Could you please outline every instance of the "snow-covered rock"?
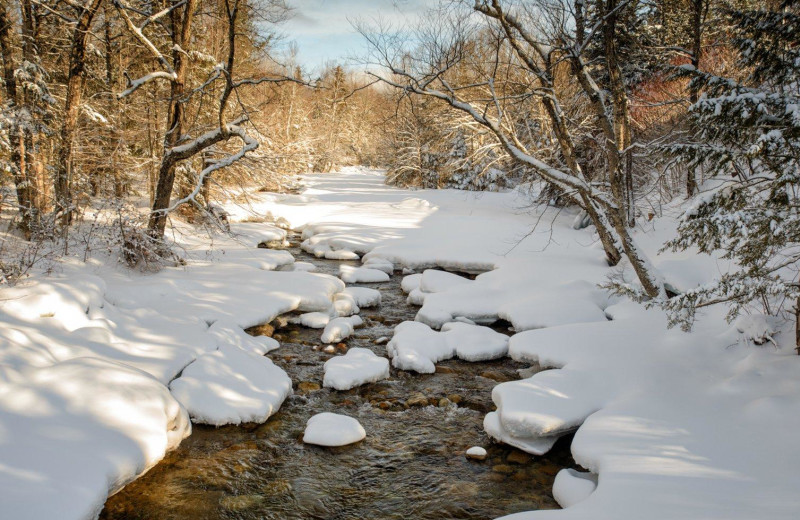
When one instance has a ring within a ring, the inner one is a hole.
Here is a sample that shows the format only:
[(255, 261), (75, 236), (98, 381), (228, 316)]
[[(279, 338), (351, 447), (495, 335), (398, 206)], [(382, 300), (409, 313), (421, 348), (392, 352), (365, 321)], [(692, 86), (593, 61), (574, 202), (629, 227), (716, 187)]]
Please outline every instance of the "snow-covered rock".
[(332, 319), (325, 327), (321, 337), (322, 343), (333, 343), (340, 342), (353, 334), (355, 328), (360, 326), (363, 324), (363, 320), (358, 316), (352, 316), (350, 317), (341, 317)]
[(448, 344), (454, 349), (456, 357), (463, 360), (473, 362), (497, 359), (505, 356), (508, 351), (509, 340), (508, 336), (497, 332), (490, 328), (458, 321), (444, 324), (440, 333)]
[(402, 370), (415, 371), (419, 373), (435, 373), (435, 362), (452, 358), (455, 353), (453, 346), (444, 341), (441, 335), (423, 323), (407, 321), (396, 326), (392, 340), (387, 344), (387, 354), (392, 360), (392, 366)]
[(342, 292), (349, 295), (354, 299), (356, 306), (363, 308), (368, 308), (380, 305), (381, 301), (381, 292), (375, 289), (363, 287), (348, 287)]
[(422, 292), (419, 288), (413, 288), (408, 294), (407, 300), (406, 300), (408, 304), (412, 305), (421, 306), (424, 304), (426, 293)]
[(229, 346), (234, 346), (246, 351), (261, 355), (265, 354), (280, 347), (279, 342), (271, 337), (263, 336), (259, 336), (255, 337), (248, 334), (234, 323), (224, 319), (215, 322), (209, 327), (208, 332), (215, 338), (218, 348)]
[(470, 459), (482, 461), (486, 459), (488, 454), (486, 450), (482, 447), (477, 446), (473, 446), (467, 450), (465, 454), (468, 459)]
[(389, 275), (392, 275), (394, 271), (394, 265), (389, 261), (383, 258), (377, 257), (372, 257), (364, 261), (363, 265), (366, 267), (383, 271)]
[(483, 425), (485, 431), (491, 438), (535, 455), (541, 455), (547, 453), (553, 446), (560, 436), (556, 435), (550, 436), (515, 437), (504, 429), (499, 419), (499, 414), (496, 412), (490, 412), (485, 416)]
[(345, 249), (341, 249), (339, 250), (328, 250), (324, 252), (324, 258), (332, 260), (359, 260), (360, 256), (356, 253)]
[(342, 265), (340, 268), (340, 278), (347, 283), (374, 283), (387, 282), (390, 278), (388, 274), (380, 270), (366, 267), (355, 267), (347, 265)]
[(375, 382), (389, 377), (389, 363), (388, 359), (375, 355), (371, 350), (363, 348), (351, 348), (345, 355), (332, 358), (324, 363), (324, 373), (323, 386), (340, 390), (347, 390), (366, 383)]
[(317, 271), (317, 266), (309, 262), (294, 262), (291, 266), (293, 271), (312, 272)]
[(180, 377), (170, 383), (170, 391), (187, 409), (193, 421), (210, 425), (237, 424), (245, 422), (263, 422), (278, 410), (283, 402), (292, 392), (292, 383), (286, 373), (266, 357), (245, 351), (237, 347), (223, 347), (219, 350), (204, 355), (184, 369)]
[(425, 293), (433, 293), (442, 292), (458, 286), (469, 284), (471, 280), (449, 272), (437, 270), (429, 269), (423, 272), (420, 280), (419, 289)]
[(433, 373), (437, 362), (455, 357), (469, 361), (484, 361), (505, 356), (508, 350), (508, 337), (487, 327), (458, 322), (447, 323), (439, 333), (421, 322), (402, 322), (395, 329), (393, 338), (387, 345), (387, 352), (392, 361), (392, 365), (403, 370), (411, 370), (421, 373)]
[(401, 282), (401, 290), (407, 294), (414, 290), (419, 288), (421, 281), (422, 273), (416, 273), (404, 276)]
[(308, 421), (305, 430), (303, 438), (304, 443), (330, 447), (342, 446), (361, 441), (366, 437), (366, 433), (362, 425), (354, 418), (334, 413), (324, 412), (311, 417)]
[(360, 308), (357, 304), (355, 297), (350, 293), (344, 291), (335, 295), (333, 305), (336, 316), (343, 317), (351, 316), (360, 312)]
[(299, 324), (305, 327), (316, 329), (322, 329), (330, 322), (332, 318), (329, 313), (323, 312), (311, 312), (292, 317), (287, 320), (291, 323)]
[(527, 379), (502, 383), (492, 389), (492, 398), (498, 408), (497, 413), (504, 429), (512, 436), (524, 437), (562, 435), (576, 429), (590, 415), (602, 407), (608, 398), (611, 391), (602, 374), (586, 378), (576, 379), (568, 371), (558, 370), (547, 370), (538, 373)]
[(594, 491), (597, 487), (597, 475), (587, 472), (581, 472), (571, 468), (563, 468), (556, 476), (553, 486), (553, 495), (555, 499), (562, 508), (568, 508), (588, 498)]

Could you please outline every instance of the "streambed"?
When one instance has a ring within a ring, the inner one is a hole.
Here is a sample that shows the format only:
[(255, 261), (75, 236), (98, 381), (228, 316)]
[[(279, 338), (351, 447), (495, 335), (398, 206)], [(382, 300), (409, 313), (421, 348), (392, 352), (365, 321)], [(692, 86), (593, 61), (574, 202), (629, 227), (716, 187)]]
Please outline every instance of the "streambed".
[[(275, 334), (282, 346), (268, 355), (291, 376), (295, 392), (265, 424), (220, 427), (194, 426), (192, 435), (153, 469), (109, 499), (100, 519), (210, 520), (215, 519), (486, 519), (526, 510), (558, 508), (551, 494), (553, 480), (559, 469), (574, 465), (569, 452), (569, 438), (562, 439), (547, 456), (533, 457), (508, 446), (491, 442), (481, 428), (484, 415), (493, 409), (490, 390), (499, 382), (517, 379), (529, 367), (508, 359), (474, 363), (452, 360), (439, 363), (436, 374), (420, 375), (393, 369), (389, 379), (342, 392), (321, 388), (324, 362), (332, 356), (319, 349), (321, 331), (279, 321)], [(405, 320), (413, 320), (417, 308), (407, 304), (400, 288), (401, 275), (395, 273), (389, 282), (365, 285), (382, 291), (382, 306), (360, 311), (365, 324), (339, 348), (365, 347), (385, 357), (385, 345), (375, 344), (379, 338), (391, 337), (393, 327)], [(301, 443), (307, 418), (319, 412), (335, 412), (358, 418), (368, 434), (363, 442), (340, 448), (322, 448)], [(319, 271), (336, 275), (342, 262), (315, 258), (301, 251), (295, 244), (290, 250), (298, 261), (314, 262)], [(467, 460), (463, 453), (475, 444), (488, 448), (488, 458), (481, 462)], [(507, 327), (497, 324), (499, 332)]]

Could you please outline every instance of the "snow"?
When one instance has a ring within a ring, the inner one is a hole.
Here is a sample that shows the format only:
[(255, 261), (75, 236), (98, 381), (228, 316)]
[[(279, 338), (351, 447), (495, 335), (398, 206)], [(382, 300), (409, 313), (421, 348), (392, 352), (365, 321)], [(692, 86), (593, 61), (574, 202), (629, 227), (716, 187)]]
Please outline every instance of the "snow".
[(333, 304), (335, 313), (337, 316), (344, 317), (351, 316), (360, 312), (360, 308), (357, 304), (355, 297), (350, 293), (344, 291), (335, 295)]
[(330, 314), (321, 312), (312, 312), (310, 313), (304, 313), (298, 316), (290, 318), (288, 322), (299, 324), (305, 327), (316, 329), (323, 329), (330, 322), (331, 318)]
[(252, 352), (259, 355), (263, 355), (280, 347), (279, 342), (271, 337), (263, 336), (254, 337), (249, 335), (241, 328), (234, 323), (223, 319), (215, 322), (209, 327), (208, 332), (216, 339), (218, 348), (222, 348), (228, 346), (235, 346), (245, 351)]
[(355, 443), (363, 440), (366, 436), (366, 432), (360, 423), (355, 418), (333, 413), (325, 412), (313, 416), (308, 420), (303, 438), (304, 443), (330, 447), (342, 446)]
[[(535, 273), (520, 272), (515, 264), (514, 269), (501, 269), (478, 276), (472, 283), (460, 283), (424, 294), (422, 307), (418, 313), (416, 319), (436, 329), (458, 317), (465, 317), (479, 323), (490, 323), (500, 318), (509, 321), (517, 331), (555, 326), (565, 324), (607, 320), (603, 309), (609, 304), (609, 297), (594, 284), (582, 280), (563, 282), (563, 276), (546, 277), (542, 272)], [(530, 287), (530, 291), (520, 290), (524, 287)]]
[[(547, 436), (560, 435), (574, 431), (590, 415), (599, 409), (607, 398), (609, 391), (601, 376), (592, 374), (591, 377), (576, 379), (565, 370), (547, 370), (536, 374), (527, 379), (499, 384), (492, 390), (492, 398), (497, 406), (497, 412), (502, 428), (512, 436), (517, 437)], [(521, 333), (514, 338), (524, 336), (530, 345), (539, 345), (543, 340), (542, 336), (529, 333)]]
[(393, 338), (387, 345), (387, 352), (395, 368), (423, 373), (434, 373), (437, 362), (455, 357), (468, 361), (484, 361), (505, 356), (508, 350), (508, 337), (487, 327), (459, 322), (447, 323), (439, 333), (421, 322), (402, 322), (395, 329)]
[(423, 271), (420, 281), (419, 288), (422, 292), (429, 293), (441, 292), (462, 285), (468, 284), (470, 280), (452, 273), (431, 269)]
[[(547, 452), (559, 437), (575, 431), (570, 449), (576, 462), (591, 474), (563, 470), (552, 491), (566, 510), (521, 512), (507, 517), (516, 520), (562, 519), (747, 520), (754, 518), (795, 519), (800, 508), (797, 433), (800, 429), (800, 357), (795, 355), (792, 323), (751, 315), (731, 325), (724, 320), (725, 308), (703, 308), (692, 333), (667, 328), (664, 314), (609, 295), (597, 287), (611, 274), (592, 228), (572, 228), (577, 212), (568, 208), (531, 208), (518, 192), (474, 194), (448, 190), (401, 190), (383, 186), (380, 173), (351, 168), (341, 173), (306, 176), (307, 189), (300, 195), (253, 194), (253, 207), (260, 215), (269, 212), (303, 234), (304, 248), (321, 253), (360, 255), (364, 265), (343, 270), (388, 278), (388, 265), (407, 274), (401, 288), (422, 303), (415, 321), (400, 323), (386, 349), (395, 367), (431, 374), (437, 361), (455, 356), (504, 355), (534, 366), (526, 379), (497, 385), (491, 395), (498, 409), (484, 416), (487, 435), (536, 455)], [(266, 236), (283, 236), (266, 224), (246, 222), (227, 204), (236, 238), (215, 237), (215, 247), (186, 227), (178, 231), (188, 264), (141, 276), (97, 260), (60, 262), (51, 274), (35, 272), (19, 286), (0, 288), (0, 501), (8, 518), (93, 518), (107, 495), (157, 462), (189, 432), (188, 414), (165, 385), (184, 370), (171, 386), (195, 415), (204, 412), (226, 420), (261, 420), (279, 406), (277, 397), (289, 382), (261, 354), (277, 346), (272, 340), (247, 337), (242, 330), (292, 312), (338, 336), (351, 332), (357, 316), (341, 317), (377, 297), (293, 261), (287, 252), (254, 248)], [(637, 241), (675, 289), (692, 289), (734, 268), (724, 259), (703, 256), (694, 251), (656, 253), (673, 232), (684, 207), (676, 205), (637, 229)], [(320, 423), (311, 432), (328, 442), (362, 439), (365, 433), (354, 419), (343, 426)], [(493, 331), (458, 328), (478, 326), (501, 319), (510, 322), (515, 333), (503, 346)], [(473, 281), (439, 269), (477, 274)], [(285, 384), (269, 396), (266, 388), (279, 380)]]
[(324, 373), (323, 386), (340, 390), (347, 390), (364, 384), (381, 380), (389, 377), (389, 361), (385, 358), (375, 355), (371, 350), (363, 348), (351, 348), (345, 355), (332, 358), (324, 363)]
[(485, 459), (487, 455), (487, 451), (482, 447), (477, 446), (473, 446), (466, 451), (466, 455), (469, 457), (473, 457), (481, 460)]
[[(438, 292), (422, 293), (420, 275), (406, 276), (402, 289), (424, 303), (417, 317), (419, 324), (397, 326), (392, 348), (399, 333), (416, 336), (403, 363), (430, 371), (435, 367), (430, 359), (453, 355), (432, 329), (463, 318), (483, 324), (500, 319), (510, 322), (516, 332), (508, 351), (516, 359), (555, 368), (498, 391), (504, 407), (485, 416), (485, 428), (490, 435), (535, 454), (546, 452), (563, 432), (578, 429), (571, 447), (576, 460), (603, 482), (591, 495), (561, 511), (540, 511), (511, 515), (516, 520), (547, 518), (701, 518), (705, 519), (794, 518), (800, 502), (792, 488), (800, 485), (798, 452), (789, 433), (800, 428), (800, 359), (792, 355), (791, 324), (784, 324), (774, 337), (777, 345), (758, 346), (725, 322), (719, 310), (707, 309), (691, 335), (668, 329), (662, 315), (608, 296), (599, 287), (611, 272), (591, 226), (575, 231), (572, 226), (578, 212), (552, 208), (518, 211), (527, 204), (514, 192), (474, 195), (448, 190), (399, 190), (381, 187), (379, 177), (355, 168), (336, 176), (308, 176), (305, 205), (296, 204), (293, 198), (266, 200), (263, 205), (295, 226), (305, 226), (308, 241), (348, 244), (367, 262), (372, 258), (389, 259), (397, 270), (435, 268), (479, 274), (475, 280)], [(636, 240), (671, 286), (682, 289), (698, 286), (731, 268), (728, 262), (689, 251), (655, 254), (672, 234), (683, 208), (663, 208), (665, 216), (647, 223), (648, 232), (637, 232)], [(515, 389), (541, 404), (541, 413), (511, 395)], [(428, 344), (443, 351), (426, 356)], [(513, 437), (502, 424), (520, 430)], [(397, 366), (400, 353), (391, 360)]]
[(503, 357), (507, 354), (509, 341), (508, 337), (487, 327), (461, 322), (452, 322), (444, 325), (441, 330), (446, 342), (454, 348), (456, 357), (463, 360), (472, 362), (496, 359)]
[(383, 271), (389, 275), (392, 275), (394, 271), (394, 265), (389, 261), (383, 258), (377, 257), (371, 257), (364, 262), (364, 267), (375, 269)]
[(393, 338), (387, 345), (387, 354), (392, 360), (392, 365), (398, 369), (430, 374), (435, 372), (435, 363), (444, 360), (452, 358), (455, 353), (453, 347), (443, 340), (440, 334), (420, 322), (403, 322), (395, 328)]
[[(409, 294), (407, 300), (409, 304), (421, 306), (424, 304), (426, 296), (431, 293), (440, 292), (468, 283), (470, 280), (461, 276), (440, 270), (429, 269), (421, 273), (410, 275), (404, 278), (401, 286), (404, 291)], [(441, 326), (442, 323), (437, 323), (437, 329)]]
[(76, 519), (96, 518), (102, 508), (108, 493), (115, 491), (151, 467), (191, 432), (191, 426), (186, 412), (161, 383), (149, 374), (117, 362), (86, 357), (81, 357), (48, 366), (20, 372), (0, 364), (0, 499), (3, 518), (19, 520), (51, 518)]
[(351, 296), (355, 302), (356, 305), (363, 308), (367, 308), (379, 306), (381, 302), (381, 294), (379, 290), (363, 287), (351, 287), (346, 288), (343, 293)]
[(360, 259), (359, 255), (351, 251), (345, 250), (332, 250), (328, 251), (325, 251), (324, 256), (326, 259), (337, 260), (358, 260)]
[(556, 476), (553, 486), (553, 496), (562, 508), (566, 508), (576, 504), (586, 499), (594, 492), (597, 487), (597, 476), (587, 472), (580, 472), (571, 468), (564, 468)]
[(255, 248), (266, 235), (283, 235), (266, 226), (262, 234), (253, 223), (231, 223), (235, 237), (216, 237), (211, 249), (208, 238), (185, 227), (175, 231), (187, 265), (165, 268), (155, 274), (142, 274), (117, 267), (115, 259), (60, 260), (49, 274), (33, 270), (30, 277), (15, 286), (0, 288), (0, 441), (0, 504), (9, 518), (95, 518), (108, 495), (155, 464), (190, 432), (189, 414), (166, 386), (169, 382), (198, 420), (214, 423), (262, 420), (275, 411), (291, 386), (286, 375), (261, 355), (279, 346), (272, 338), (249, 336), (242, 330), (290, 312), (333, 312), (333, 297), (344, 289), (344, 283), (334, 277), (313, 273), (271, 271), (291, 266), (293, 259), (289, 252)]
[(422, 273), (416, 273), (405, 276), (401, 282), (401, 287), (402, 291), (408, 294), (414, 290), (419, 288), (421, 281)]
[(358, 316), (353, 316), (349, 317), (341, 317), (332, 319), (325, 327), (321, 337), (321, 342), (327, 344), (340, 342), (353, 334), (355, 328), (360, 326), (363, 324), (363, 320)]
[(407, 303), (411, 305), (422, 306), (424, 303), (426, 294), (422, 292), (419, 288), (415, 288), (409, 292), (407, 299)]
[(291, 270), (297, 271), (312, 272), (317, 270), (317, 268), (314, 264), (307, 262), (295, 262), (289, 267), (293, 268)]
[(381, 270), (365, 267), (355, 267), (347, 265), (342, 265), (340, 268), (340, 278), (347, 283), (373, 283), (386, 282), (390, 279), (388, 274)]
[(515, 437), (509, 434), (501, 425), (497, 412), (490, 412), (484, 418), (484, 430), (491, 438), (535, 455), (541, 455), (547, 453), (553, 446), (558, 439), (558, 435), (547, 437), (538, 436), (528, 437)]
[(203, 355), (183, 370), (181, 376), (170, 383), (170, 391), (187, 409), (193, 421), (216, 426), (249, 422), (263, 422), (272, 415), (292, 392), (292, 383), (287, 374), (268, 358), (233, 346), (228, 347)]

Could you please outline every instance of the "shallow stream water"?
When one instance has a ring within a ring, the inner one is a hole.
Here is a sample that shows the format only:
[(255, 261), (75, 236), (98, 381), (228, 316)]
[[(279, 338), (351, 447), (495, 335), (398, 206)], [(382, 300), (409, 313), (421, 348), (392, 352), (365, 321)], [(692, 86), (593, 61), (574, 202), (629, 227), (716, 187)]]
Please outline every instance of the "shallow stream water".
[[(221, 427), (194, 426), (192, 435), (153, 469), (109, 499), (100, 519), (208, 520), (217, 519), (418, 519), (487, 519), (521, 511), (558, 507), (551, 494), (554, 476), (561, 468), (574, 465), (569, 453), (569, 439), (562, 439), (547, 456), (533, 457), (508, 446), (491, 442), (481, 428), (484, 415), (493, 409), (490, 390), (499, 382), (521, 378), (518, 371), (530, 368), (508, 359), (489, 362), (471, 363), (455, 360), (439, 363), (436, 374), (420, 375), (393, 369), (389, 379), (342, 392), (321, 388), (324, 362), (332, 356), (319, 349), (321, 331), (280, 323), (275, 335), (282, 347), (268, 355), (291, 376), (296, 391), (265, 424)], [(382, 306), (360, 311), (366, 324), (338, 348), (366, 347), (385, 357), (385, 345), (375, 344), (380, 337), (391, 337), (394, 325), (414, 318), (417, 308), (407, 304), (400, 288), (401, 275), (395, 273), (387, 283), (365, 285), (382, 291)], [(365, 441), (341, 448), (323, 448), (301, 443), (306, 420), (319, 412), (334, 412), (356, 417), (368, 432)], [(341, 262), (314, 258), (295, 248), (290, 249), (298, 261), (314, 262), (319, 271), (336, 275)], [(481, 462), (467, 460), (463, 452), (475, 445), (487, 447), (488, 459)]]

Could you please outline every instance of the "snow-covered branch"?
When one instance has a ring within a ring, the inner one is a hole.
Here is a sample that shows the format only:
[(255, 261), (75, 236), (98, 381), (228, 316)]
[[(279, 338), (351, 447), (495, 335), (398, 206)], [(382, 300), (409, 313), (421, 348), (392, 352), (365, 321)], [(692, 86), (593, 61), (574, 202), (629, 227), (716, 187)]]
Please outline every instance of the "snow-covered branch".
[(243, 143), (241, 149), (233, 154), (216, 161), (209, 165), (200, 172), (195, 185), (191, 193), (184, 197), (175, 201), (170, 207), (162, 211), (169, 214), (183, 204), (194, 201), (202, 189), (207, 178), (214, 172), (223, 168), (228, 167), (245, 157), (248, 152), (256, 150), (259, 146), (258, 141), (247, 134), (245, 128), (236, 124), (228, 124), (223, 132), (219, 129), (204, 135), (192, 142), (190, 148), (181, 147), (177, 153), (187, 153), (187, 150), (195, 149), (203, 143), (205, 149), (213, 144), (237, 136)]
[(154, 80), (163, 79), (173, 81), (177, 78), (175, 72), (157, 71), (145, 75), (140, 78), (133, 80), (130, 79), (126, 72), (125, 75), (128, 85), (125, 90), (117, 94), (117, 99), (122, 99), (128, 96), (146, 84)]

